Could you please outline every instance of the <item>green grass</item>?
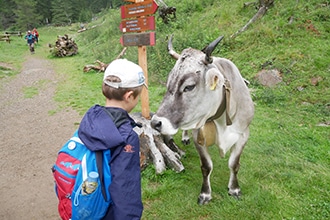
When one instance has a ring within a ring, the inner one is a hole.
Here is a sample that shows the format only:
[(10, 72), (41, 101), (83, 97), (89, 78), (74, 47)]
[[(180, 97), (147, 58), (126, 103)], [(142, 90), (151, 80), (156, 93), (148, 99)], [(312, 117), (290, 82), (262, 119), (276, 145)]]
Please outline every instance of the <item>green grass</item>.
[(23, 92), (25, 98), (33, 98), (34, 96), (39, 94), (39, 90), (43, 88), (45, 88), (45, 87), (49, 81), (50, 80), (40, 80), (36, 82), (34, 82), (34, 86), (24, 87), (22, 88)]
[[(0, 79), (4, 79), (5, 78), (10, 77), (19, 73), (23, 60), (24, 62), (24, 57), (28, 48), (28, 47), (23, 39), (23, 38), (13, 36), (12, 38), (11, 36), (11, 43), (0, 41)], [(7, 66), (2, 66), (1, 63), (5, 63), (6, 65)]]
[[(329, 3), (329, 1), (310, 0), (306, 1), (291, 1), (277, 0), (274, 7), (270, 8), (265, 16), (250, 26), (248, 30), (232, 40), (230, 36), (243, 26), (257, 11), (252, 7), (243, 8), (244, 0), (226, 1), (208, 0), (204, 1), (190, 0), (179, 1), (169, 0), (165, 4), (177, 7), (177, 20), (166, 26), (157, 18), (157, 45), (147, 48), (150, 109), (152, 113), (156, 111), (166, 90), (165, 86), (167, 75), (175, 63), (166, 52), (167, 36), (174, 33), (173, 44), (177, 52), (189, 47), (200, 49), (220, 35), (226, 36), (223, 41), (213, 54), (231, 59), (238, 67), (244, 77), (251, 81), (252, 96), (256, 106), (255, 117), (251, 126), (251, 136), (241, 158), (241, 168), (239, 174), (239, 180), (243, 195), (240, 201), (227, 196), (227, 187), (229, 172), (227, 167), (228, 157), (221, 159), (215, 146), (210, 148), (214, 162), (214, 170), (211, 178), (213, 194), (213, 199), (207, 206), (197, 206), (197, 200), (202, 180), (198, 156), (192, 144), (183, 147), (180, 143), (180, 134), (175, 135), (175, 140), (186, 152), (186, 157), (182, 159), (185, 169), (183, 173), (176, 173), (170, 170), (161, 175), (156, 175), (153, 166), (149, 166), (142, 174), (144, 212), (143, 219), (194, 219), (198, 220), (215, 219), (330, 219), (330, 128), (318, 124), (330, 122), (330, 22), (329, 6), (323, 7), (319, 3)], [(121, 34), (119, 30), (120, 16), (119, 10), (111, 9), (100, 14), (98, 19), (87, 25), (90, 26), (102, 24), (96, 28), (78, 34), (79, 23), (68, 27), (47, 27), (39, 29), (41, 41), (36, 48), (36, 55), (52, 61), (60, 82), (57, 89), (55, 99), (62, 108), (71, 106), (82, 115), (88, 108), (96, 103), (103, 104), (104, 100), (101, 91), (102, 74), (95, 71), (84, 73), (82, 70), (85, 64), (93, 64), (95, 60), (110, 62), (124, 49), (119, 42)], [(0, 77), (16, 74), (29, 51), (25, 44), (18, 39), (9, 44), (0, 44), (0, 61), (12, 64), (16, 69), (11, 73), (2, 73), (8, 70), (0, 70)], [(79, 52), (77, 56), (64, 58), (53, 58), (49, 52), (48, 43), (55, 44), (57, 35), (69, 34), (78, 44)], [(264, 62), (273, 60), (273, 65), (266, 67), (279, 69), (284, 81), (273, 88), (264, 88), (254, 78)], [(124, 57), (137, 63), (137, 47), (129, 47)], [(320, 77), (318, 85), (312, 85), (310, 81), (312, 77)], [(293, 15), (295, 19), (292, 24), (288, 24), (288, 18)], [(310, 23), (320, 34), (308, 29)], [(136, 111), (140, 111), (142, 106), (137, 106)], [(49, 114), (56, 114), (56, 109)]]
[(23, 89), (24, 97), (27, 98), (32, 98), (39, 93), (38, 88), (36, 87), (24, 87)]

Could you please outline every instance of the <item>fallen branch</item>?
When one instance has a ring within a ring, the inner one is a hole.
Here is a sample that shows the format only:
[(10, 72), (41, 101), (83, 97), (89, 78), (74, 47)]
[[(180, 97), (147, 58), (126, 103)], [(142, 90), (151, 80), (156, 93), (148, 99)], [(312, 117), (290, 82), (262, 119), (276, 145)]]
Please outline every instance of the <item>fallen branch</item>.
[(80, 29), (76, 32), (80, 33), (83, 32), (87, 30), (86, 28), (81, 28), (83, 29)]
[[(264, 16), (264, 15), (267, 11), (269, 7), (273, 4), (274, 0), (259, 0), (259, 9), (257, 13), (247, 22), (245, 26), (244, 26), (234, 34), (230, 36), (232, 37), (230, 38), (234, 38), (241, 33), (247, 30), (249, 26), (250, 25), (254, 22), (260, 18)], [(251, 4), (249, 3), (248, 3), (246, 4)]]
[(106, 64), (98, 60), (96, 60), (95, 63), (98, 63), (98, 66), (94, 65), (85, 65), (83, 71), (86, 72), (90, 71), (92, 69), (104, 72), (108, 65), (109, 64)]
[(117, 59), (118, 59), (124, 56), (125, 53), (127, 49), (127, 48), (126, 46), (116, 58)]
[[(90, 65), (92, 64), (86, 65), (84, 66), (83, 71), (86, 72), (90, 71), (91, 69), (96, 70), (100, 72), (104, 72), (109, 64), (103, 63), (102, 61), (96, 60), (95, 63), (99, 64), (97, 65)], [(116, 58), (117, 59), (118, 59), (124, 56), (125, 53), (127, 49), (127, 48), (126, 46)]]
[(90, 28), (83, 27), (77, 31), (79, 33), (92, 29), (97, 27), (103, 25), (105, 21), (104, 21), (100, 24), (91, 26)]

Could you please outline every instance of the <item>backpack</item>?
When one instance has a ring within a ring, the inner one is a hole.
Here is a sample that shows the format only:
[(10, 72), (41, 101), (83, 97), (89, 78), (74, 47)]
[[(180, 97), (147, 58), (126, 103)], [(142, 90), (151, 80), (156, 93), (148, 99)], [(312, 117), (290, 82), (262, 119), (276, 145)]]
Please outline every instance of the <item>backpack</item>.
[[(111, 155), (110, 150), (91, 152), (83, 143), (78, 136), (78, 131), (76, 131), (69, 141), (59, 150), (57, 159), (52, 169), (55, 182), (55, 191), (59, 201), (58, 210), (60, 215), (63, 220), (101, 219), (106, 213), (111, 202), (110, 194), (108, 188), (111, 182), (111, 176), (109, 163)], [(82, 187), (83, 183), (87, 178), (88, 173), (95, 170), (99, 175), (97, 187), (93, 193), (89, 194), (84, 194), (82, 191)]]

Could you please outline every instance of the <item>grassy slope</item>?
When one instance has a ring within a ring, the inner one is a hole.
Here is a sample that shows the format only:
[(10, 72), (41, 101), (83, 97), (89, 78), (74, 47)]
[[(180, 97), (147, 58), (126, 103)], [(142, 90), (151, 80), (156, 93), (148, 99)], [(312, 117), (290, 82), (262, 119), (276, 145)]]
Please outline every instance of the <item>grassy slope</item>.
[[(166, 53), (166, 36), (173, 33), (174, 37), (173, 45), (178, 52), (187, 47), (201, 48), (220, 35), (226, 36), (220, 47), (215, 50), (214, 55), (226, 57), (234, 61), (244, 77), (251, 81), (252, 94), (256, 105), (256, 115), (251, 127), (251, 136), (241, 159), (241, 169), (239, 175), (243, 196), (240, 202), (228, 197), (226, 188), (229, 175), (227, 167), (228, 156), (220, 161), (216, 148), (212, 147), (215, 168), (212, 177), (213, 201), (204, 207), (196, 204), (201, 182), (198, 156), (192, 144), (182, 148), (187, 151), (187, 156), (183, 160), (186, 172), (178, 174), (168, 171), (160, 176), (155, 176), (152, 166), (143, 172), (143, 198), (145, 206), (144, 219), (326, 219), (330, 217), (330, 149), (330, 128), (316, 125), (321, 122), (330, 121), (330, 63), (330, 20), (329, 7), (320, 7), (320, 0), (300, 1), (290, 1), (278, 0), (262, 19), (258, 21), (234, 40), (229, 37), (245, 24), (257, 11), (253, 8), (241, 8), (245, 1), (187, 0), (178, 1), (166, 0), (167, 5), (176, 7), (178, 20), (166, 26), (158, 19), (157, 24), (157, 46), (148, 47), (149, 94), (151, 111), (156, 111), (165, 91), (164, 84), (174, 62)], [(98, 59), (104, 62), (110, 62), (121, 52), (122, 46), (118, 43), (121, 34), (118, 28), (120, 21), (119, 10), (110, 10), (99, 16), (90, 26), (103, 23), (99, 28), (77, 34), (78, 24), (70, 27), (46, 28), (40, 29), (41, 41), (37, 48), (37, 55), (51, 59), (63, 81), (59, 86), (56, 98), (63, 106), (71, 105), (82, 114), (93, 104), (104, 102), (100, 89), (102, 74), (93, 72), (83, 73), (82, 68)], [(66, 33), (73, 37), (79, 46), (79, 52), (77, 56), (61, 59), (52, 58), (49, 54), (46, 44), (55, 42), (56, 36)], [(273, 88), (262, 88), (253, 78), (260, 69), (260, 65), (276, 57), (271, 67), (280, 69), (283, 75), (284, 82)], [(22, 45), (10, 51), (16, 51), (14, 63), (19, 66), (23, 50), (28, 50)], [(137, 63), (137, 48), (129, 47), (125, 57)], [(3, 49), (12, 46), (0, 43), (0, 61), (12, 60), (3, 54)], [(313, 76), (322, 78), (317, 86), (311, 85), (310, 80)], [(320, 35), (306, 28), (311, 24), (319, 31)], [(289, 26), (288, 19), (292, 14), (295, 18), (294, 23)], [(180, 143), (179, 135), (175, 138)], [(299, 92), (298, 87), (305, 88)]]

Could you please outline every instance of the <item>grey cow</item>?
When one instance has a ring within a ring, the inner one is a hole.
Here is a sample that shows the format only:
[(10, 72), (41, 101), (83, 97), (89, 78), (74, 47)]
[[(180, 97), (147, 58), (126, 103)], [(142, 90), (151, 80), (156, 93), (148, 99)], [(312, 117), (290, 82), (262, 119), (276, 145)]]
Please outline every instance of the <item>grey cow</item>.
[(217, 39), (201, 51), (191, 48), (184, 49), (180, 55), (173, 50), (171, 37), (168, 44), (169, 53), (177, 60), (174, 67), (169, 74), (167, 82), (167, 91), (159, 108), (156, 113), (152, 118), (151, 123), (152, 127), (165, 135), (174, 135), (179, 129), (188, 130), (192, 130), (192, 134), (195, 146), (199, 154), (203, 179), (202, 187), (198, 200), (198, 204), (206, 204), (212, 199), (211, 192), (210, 175), (213, 168), (213, 164), (208, 151), (208, 147), (215, 144), (219, 146), (220, 154), (223, 158), (226, 152), (230, 151), (229, 165), (230, 175), (228, 186), (228, 193), (235, 197), (239, 197), (241, 193), (237, 178), (240, 156), (247, 141), (249, 136), (249, 127), (254, 115), (254, 104), (251, 98), (248, 88), (237, 67), (228, 59), (216, 57), (211, 57), (211, 53), (223, 37)]

